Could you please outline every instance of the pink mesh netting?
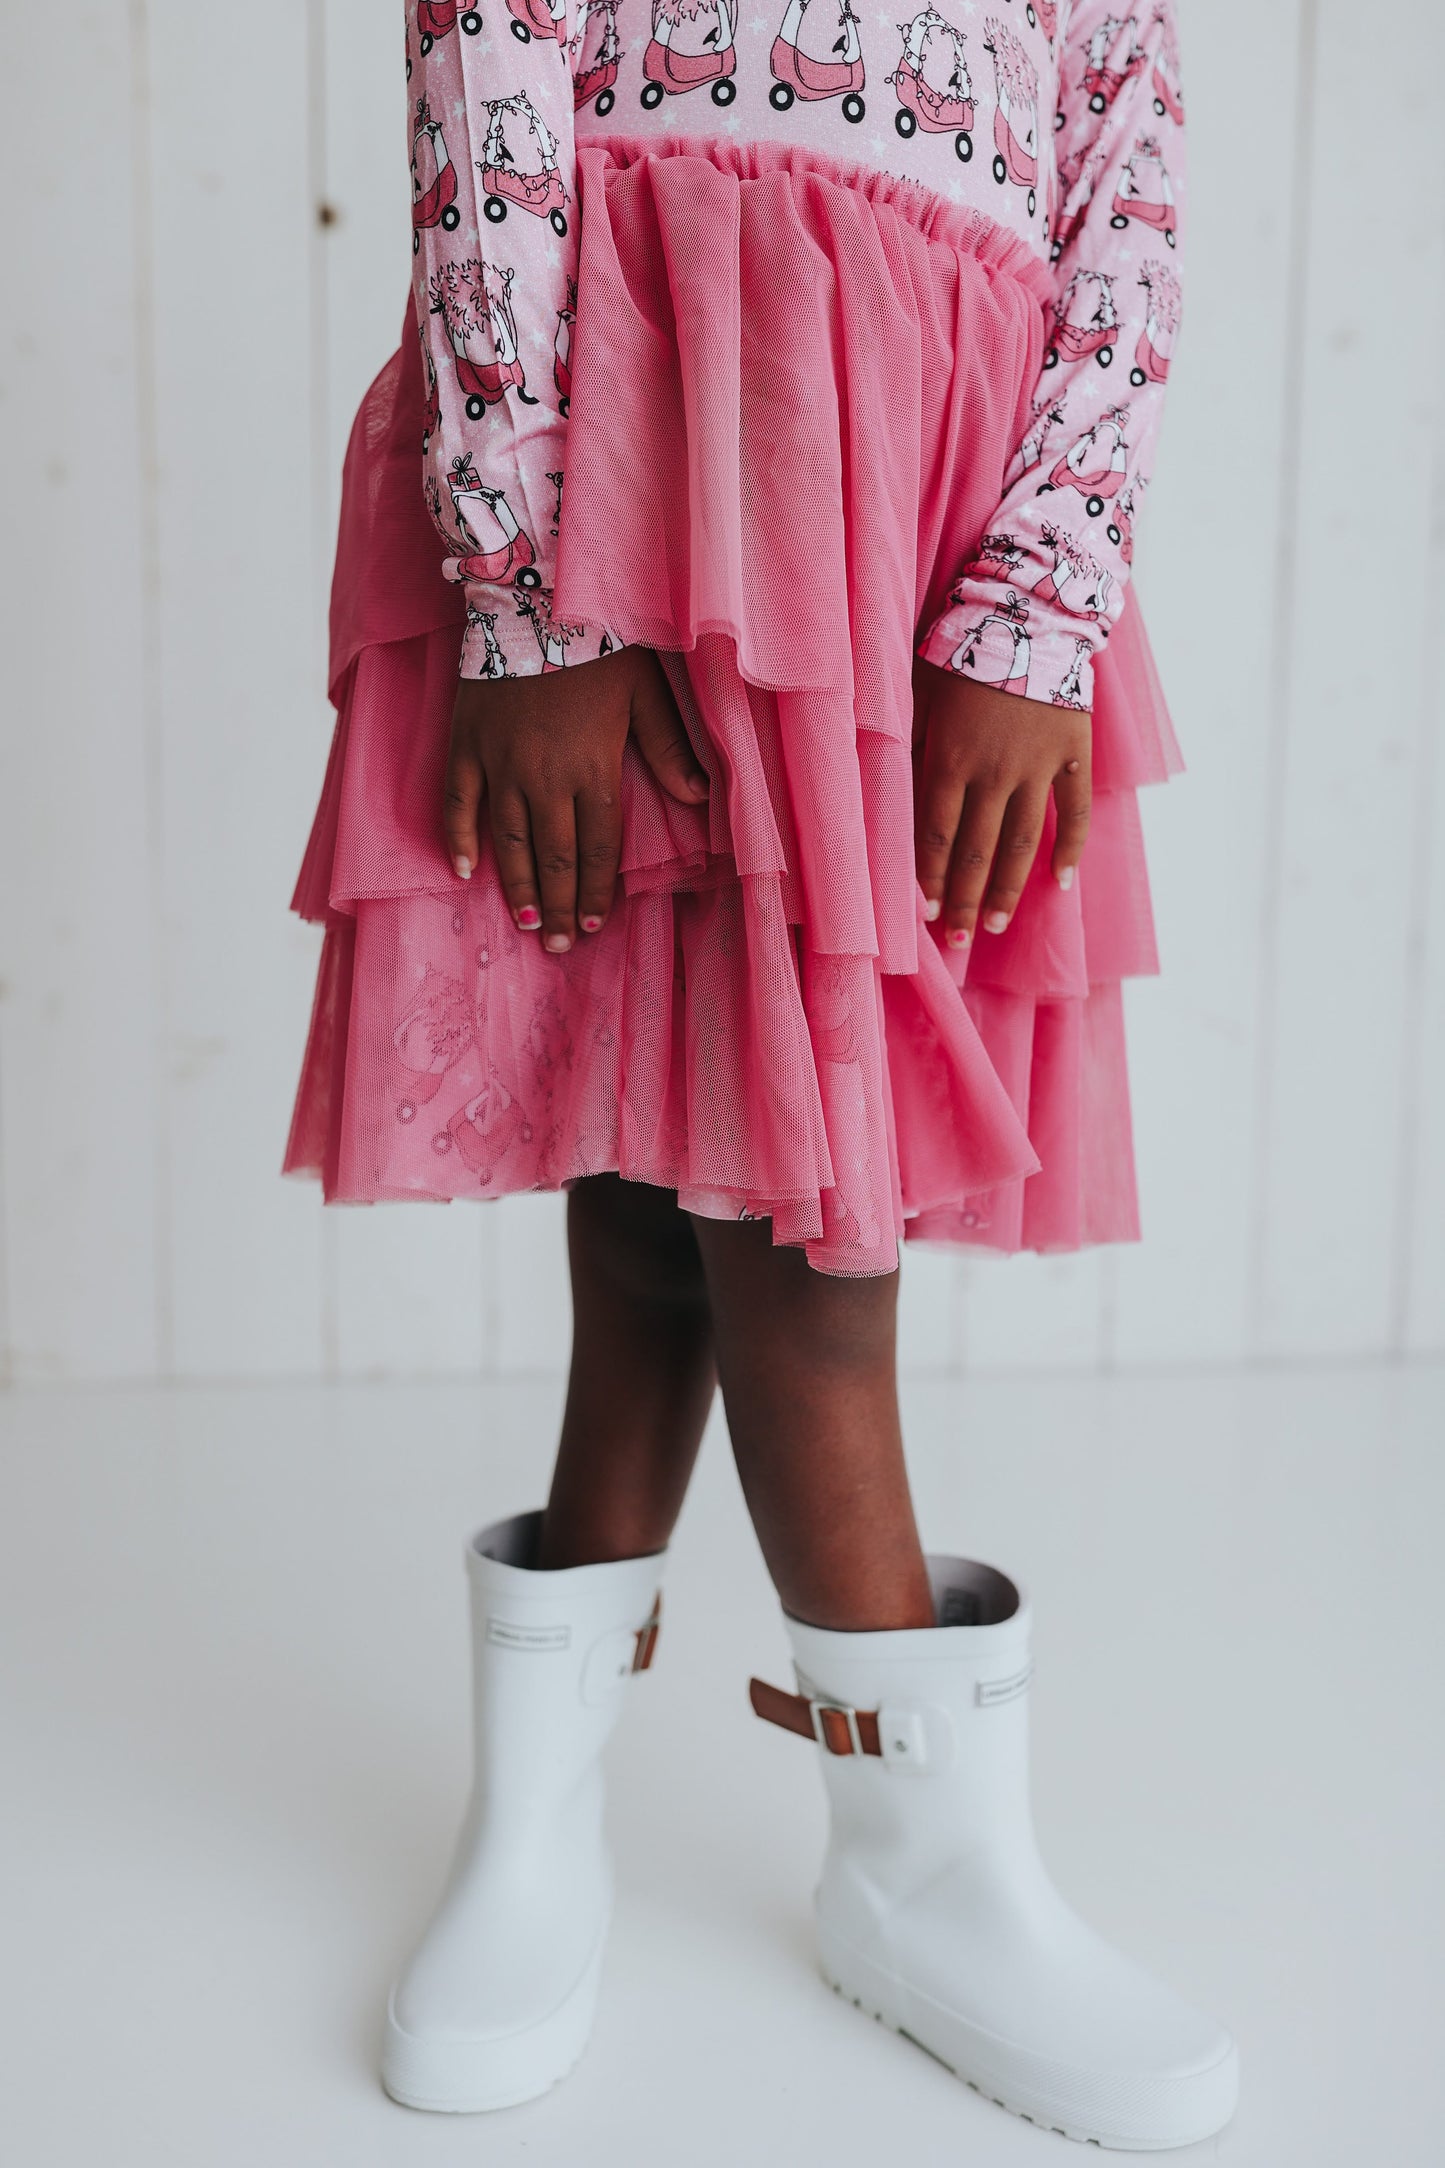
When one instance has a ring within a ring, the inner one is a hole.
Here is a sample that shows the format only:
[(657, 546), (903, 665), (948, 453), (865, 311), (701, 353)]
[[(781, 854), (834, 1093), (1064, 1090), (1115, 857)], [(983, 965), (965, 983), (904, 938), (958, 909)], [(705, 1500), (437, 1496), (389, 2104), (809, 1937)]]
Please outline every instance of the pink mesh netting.
[(362, 402), (347, 455), (331, 619), (336, 736), (293, 907), (327, 928), (285, 1169), (320, 1175), (328, 1200), (503, 1195), (606, 1170), (674, 1188), (690, 1210), (761, 1217), (830, 1273), (889, 1271), (901, 1236), (1045, 1251), (1134, 1239), (1138, 1232), (1120, 981), (1158, 969), (1135, 789), (1182, 766), (1136, 606), (1129, 605), (1097, 668), (1094, 822), (1075, 887), (1065, 894), (1048, 877), (1049, 832), (1011, 928), (957, 957), (923, 921), (912, 847), (911, 682), (914, 630), (935, 616), (998, 502), (1041, 359), (1045, 270), (1013, 237), (903, 181), (849, 172), (787, 147), (615, 140), (580, 151), (581, 272), (554, 613), (658, 648), (713, 790), (707, 808), (678, 807), (627, 751), (622, 889), (606, 927), (559, 960), (511, 925), (488, 853), (470, 884), (451, 874), (439, 819), (463, 602), (444, 581), (419, 482), (424, 387), (412, 326)]

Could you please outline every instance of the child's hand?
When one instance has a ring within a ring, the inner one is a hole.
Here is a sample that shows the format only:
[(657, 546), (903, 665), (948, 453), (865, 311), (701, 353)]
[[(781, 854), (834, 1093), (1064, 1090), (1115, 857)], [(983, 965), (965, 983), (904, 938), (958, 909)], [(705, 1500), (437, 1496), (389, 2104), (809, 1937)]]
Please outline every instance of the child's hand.
[(629, 730), (661, 787), (683, 804), (698, 805), (707, 798), (708, 779), (696, 760), (663, 671), (653, 650), (628, 646), (611, 655), (538, 676), (460, 682), (455, 702), (445, 789), (445, 828), (456, 871), (467, 879), (479, 861), (478, 812), (485, 792), (500, 878), (516, 923), (523, 931), (542, 930), (544, 947), (558, 954), (571, 948), (579, 931), (596, 932), (611, 906), (621, 847), (620, 784), (623, 749)]
[(1051, 870), (1062, 887), (1069, 887), (1088, 834), (1091, 791), (1091, 725), (1088, 713), (1038, 702), (976, 682), (914, 657), (915, 826), (917, 871), (932, 920), (944, 914), (950, 945), (968, 946), (981, 911), (984, 931), (1001, 932), (1009, 923), (1036, 855), (1052, 790), (1058, 816)]

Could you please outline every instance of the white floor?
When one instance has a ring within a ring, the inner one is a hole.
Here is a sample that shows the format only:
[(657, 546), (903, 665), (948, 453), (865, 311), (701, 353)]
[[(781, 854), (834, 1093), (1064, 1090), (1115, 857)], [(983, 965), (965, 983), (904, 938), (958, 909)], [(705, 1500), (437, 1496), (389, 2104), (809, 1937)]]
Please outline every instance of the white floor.
[[(614, 1824), (623, 1888), (598, 2031), (583, 2065), (549, 2100), (484, 2121), (413, 2115), (386, 2102), (374, 2079), (378, 2006), (444, 1859), (465, 1775), (462, 1538), (480, 1520), (539, 1501), (559, 1390), (517, 1384), (30, 1394), (0, 1398), (0, 1814), (0, 2158), (17, 2168), (392, 2168), (485, 2161), (548, 2168), (855, 2168), (1072, 2162), (1068, 2142), (1012, 2119), (828, 1993), (812, 1970), (808, 1901), (822, 1823), (812, 1750), (750, 1718), (749, 1670), (786, 1680), (780, 1632), (719, 1434), (713, 1435), (674, 1551), (661, 1647), (613, 1748)], [(1445, 1721), (1442, 1712), (1445, 1372), (1416, 1368), (913, 1388), (908, 1407), (919, 1501), (931, 1542), (1007, 1565), (1036, 1601), (1035, 1788), (1044, 1853), (1078, 1908), (1226, 2020), (1243, 2046), (1245, 2100), (1224, 2138), (1187, 2155), (1258, 2168), (1437, 2168), (1445, 2158)]]

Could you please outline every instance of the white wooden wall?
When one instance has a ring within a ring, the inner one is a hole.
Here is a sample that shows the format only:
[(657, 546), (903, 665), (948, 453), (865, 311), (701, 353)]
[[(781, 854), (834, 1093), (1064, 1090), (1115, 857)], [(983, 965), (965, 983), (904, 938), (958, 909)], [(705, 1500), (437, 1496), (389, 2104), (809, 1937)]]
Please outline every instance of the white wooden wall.
[[(398, 0), (262, 0), (222, 10), (162, 0), (69, 0), (43, 34), (19, 7), (6, 12), (0, 162), (6, 325), (0, 352), (0, 670), (6, 696), (0, 786), (0, 1358), (10, 1380), (538, 1369), (563, 1358), (559, 1201), (322, 1212), (313, 1189), (277, 1178), (319, 937), (285, 912), (327, 745), (323, 614), (341, 454), (355, 401), (397, 339), (410, 265)], [(1429, 0), (1397, 0), (1382, 53), (1347, 0), (1182, 0), (1193, 153), (1187, 325), (1145, 537), (1143, 590), (1191, 769), (1145, 804), (1166, 974), (1131, 989), (1130, 1016), (1146, 1243), (1059, 1261), (908, 1259), (906, 1357), (915, 1370), (1107, 1366), (1440, 1350), (1445, 1337), (1445, 1057), (1445, 764), (1439, 757), (1445, 525), (1445, 256), (1436, 153), (1445, 17)]]

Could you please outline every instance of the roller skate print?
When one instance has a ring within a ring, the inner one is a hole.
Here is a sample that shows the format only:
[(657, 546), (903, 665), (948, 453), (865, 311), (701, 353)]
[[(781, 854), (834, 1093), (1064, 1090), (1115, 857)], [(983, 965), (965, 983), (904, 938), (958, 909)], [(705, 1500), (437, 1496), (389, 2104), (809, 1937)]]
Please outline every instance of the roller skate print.
[(715, 105), (728, 106), (736, 96), (735, 0), (653, 0), (651, 32), (643, 55), (642, 70), (645, 79), (640, 101), (645, 109), (655, 109), (666, 95), (678, 96), (708, 85)]
[(965, 164), (973, 158), (974, 94), (966, 56), (964, 33), (929, 4), (899, 28), (903, 38), (903, 50), (894, 73), (884, 79), (895, 88), (898, 104), (894, 125), (901, 138), (910, 139), (920, 127), (928, 133), (953, 133), (956, 156)]
[[(484, 193), (484, 215), (495, 224), (505, 219), (512, 204), (548, 221), (560, 238), (569, 231), (565, 211), (570, 199), (559, 172), (557, 141), (524, 89), (504, 98), (482, 102), (489, 117), (482, 158), (476, 161)], [(507, 138), (507, 117), (513, 121), (512, 135), (520, 143), (525, 136), (536, 163), (520, 169)]]
[(796, 99), (811, 101), (838, 98), (844, 119), (856, 124), (864, 118), (865, 73), (859, 19), (850, 0), (790, 0), (770, 51), (770, 67), (774, 80), (768, 99), (775, 110), (785, 113)]

